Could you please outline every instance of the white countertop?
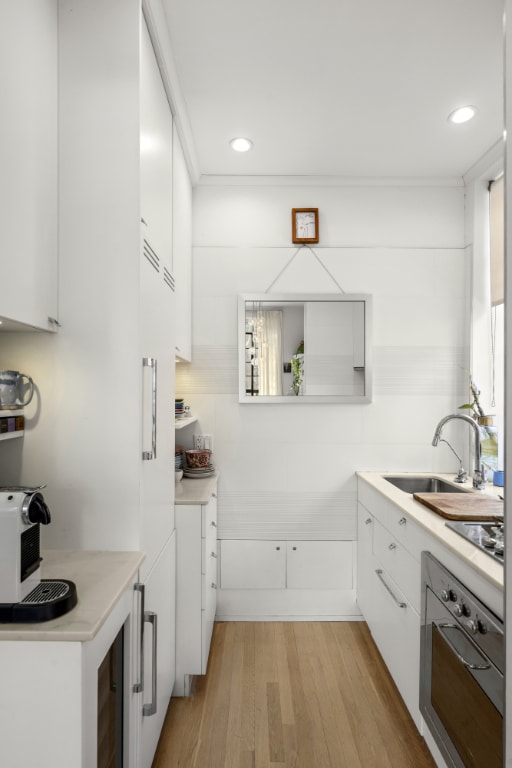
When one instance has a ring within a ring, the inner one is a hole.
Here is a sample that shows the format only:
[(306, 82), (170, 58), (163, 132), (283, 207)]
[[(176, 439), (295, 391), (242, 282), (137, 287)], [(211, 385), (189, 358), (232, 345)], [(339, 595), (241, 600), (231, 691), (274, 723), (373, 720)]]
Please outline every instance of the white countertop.
[(175, 505), (197, 505), (208, 504), (216, 488), (219, 477), (217, 471), (214, 475), (203, 478), (184, 478), (175, 485)]
[[(396, 505), (404, 513), (438, 539), (446, 546), (496, 586), (503, 589), (504, 583), (504, 566), (445, 525), (445, 519), (414, 499), (412, 495), (404, 492), (386, 480), (386, 476), (406, 476), (410, 475), (436, 477), (453, 483), (454, 474), (427, 473), (413, 472), (356, 472), (358, 478), (367, 483)], [(493, 496), (504, 495), (504, 489), (488, 483), (484, 491), (473, 491), (479, 494), (485, 493)], [(459, 487), (472, 490), (471, 480)]]
[(41, 579), (65, 579), (74, 582), (77, 589), (78, 603), (71, 611), (53, 620), (31, 624), (0, 624), (0, 640), (17, 641), (21, 640), (40, 641), (73, 641), (84, 642), (94, 638), (124, 591), (133, 580), (145, 557), (144, 553), (135, 551), (126, 552), (46, 550), (42, 552)]

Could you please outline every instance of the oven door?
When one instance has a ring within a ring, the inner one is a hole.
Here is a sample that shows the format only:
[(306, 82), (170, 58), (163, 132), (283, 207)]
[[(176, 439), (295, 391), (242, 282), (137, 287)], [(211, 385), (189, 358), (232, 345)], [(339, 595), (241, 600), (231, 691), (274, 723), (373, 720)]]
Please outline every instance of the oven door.
[(427, 585), (426, 588), (424, 622), (422, 634), (420, 696), (420, 709), (448, 765), (457, 768), (502, 768), (503, 762), (502, 729), (503, 676), (476, 644), (462, 624), (458, 623)]

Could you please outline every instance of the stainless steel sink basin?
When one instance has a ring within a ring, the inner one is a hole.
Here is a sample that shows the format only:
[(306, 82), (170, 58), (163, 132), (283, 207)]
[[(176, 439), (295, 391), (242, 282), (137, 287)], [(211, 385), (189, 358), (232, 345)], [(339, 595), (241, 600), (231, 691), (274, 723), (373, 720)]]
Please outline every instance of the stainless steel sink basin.
[(467, 489), (462, 488), (435, 477), (409, 475), (397, 477), (391, 476), (384, 476), (384, 479), (403, 491), (410, 494), (430, 492), (435, 493), (463, 493), (472, 492)]

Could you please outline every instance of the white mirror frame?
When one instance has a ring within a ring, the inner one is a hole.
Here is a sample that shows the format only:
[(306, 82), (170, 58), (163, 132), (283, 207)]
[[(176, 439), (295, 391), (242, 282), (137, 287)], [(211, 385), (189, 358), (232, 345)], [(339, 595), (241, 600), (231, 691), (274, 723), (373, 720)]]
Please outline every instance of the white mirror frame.
[[(245, 294), (239, 295), (238, 304), (238, 340), (239, 362), (239, 402), (246, 404), (318, 403), (342, 403), (346, 404), (365, 403), (370, 403), (372, 399), (372, 298), (369, 294), (285, 294), (262, 293), (264, 294)], [(306, 395), (292, 396), (288, 395), (264, 396), (251, 396), (246, 394), (245, 373), (246, 349), (245, 345), (246, 321), (246, 303), (270, 302), (311, 302), (315, 301), (338, 302), (364, 302), (364, 348), (365, 352), (364, 381), (364, 395)]]

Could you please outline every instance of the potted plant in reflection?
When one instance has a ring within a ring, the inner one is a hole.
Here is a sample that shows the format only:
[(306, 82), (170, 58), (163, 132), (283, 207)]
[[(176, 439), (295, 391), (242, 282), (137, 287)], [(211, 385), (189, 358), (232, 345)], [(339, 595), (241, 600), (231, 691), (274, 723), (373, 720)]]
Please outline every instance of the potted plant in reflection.
[(295, 355), (292, 356), (291, 363), (291, 369), (293, 377), (293, 381), (292, 388), (294, 395), (298, 396), (303, 394), (304, 359), (304, 341), (302, 340), (297, 349)]

